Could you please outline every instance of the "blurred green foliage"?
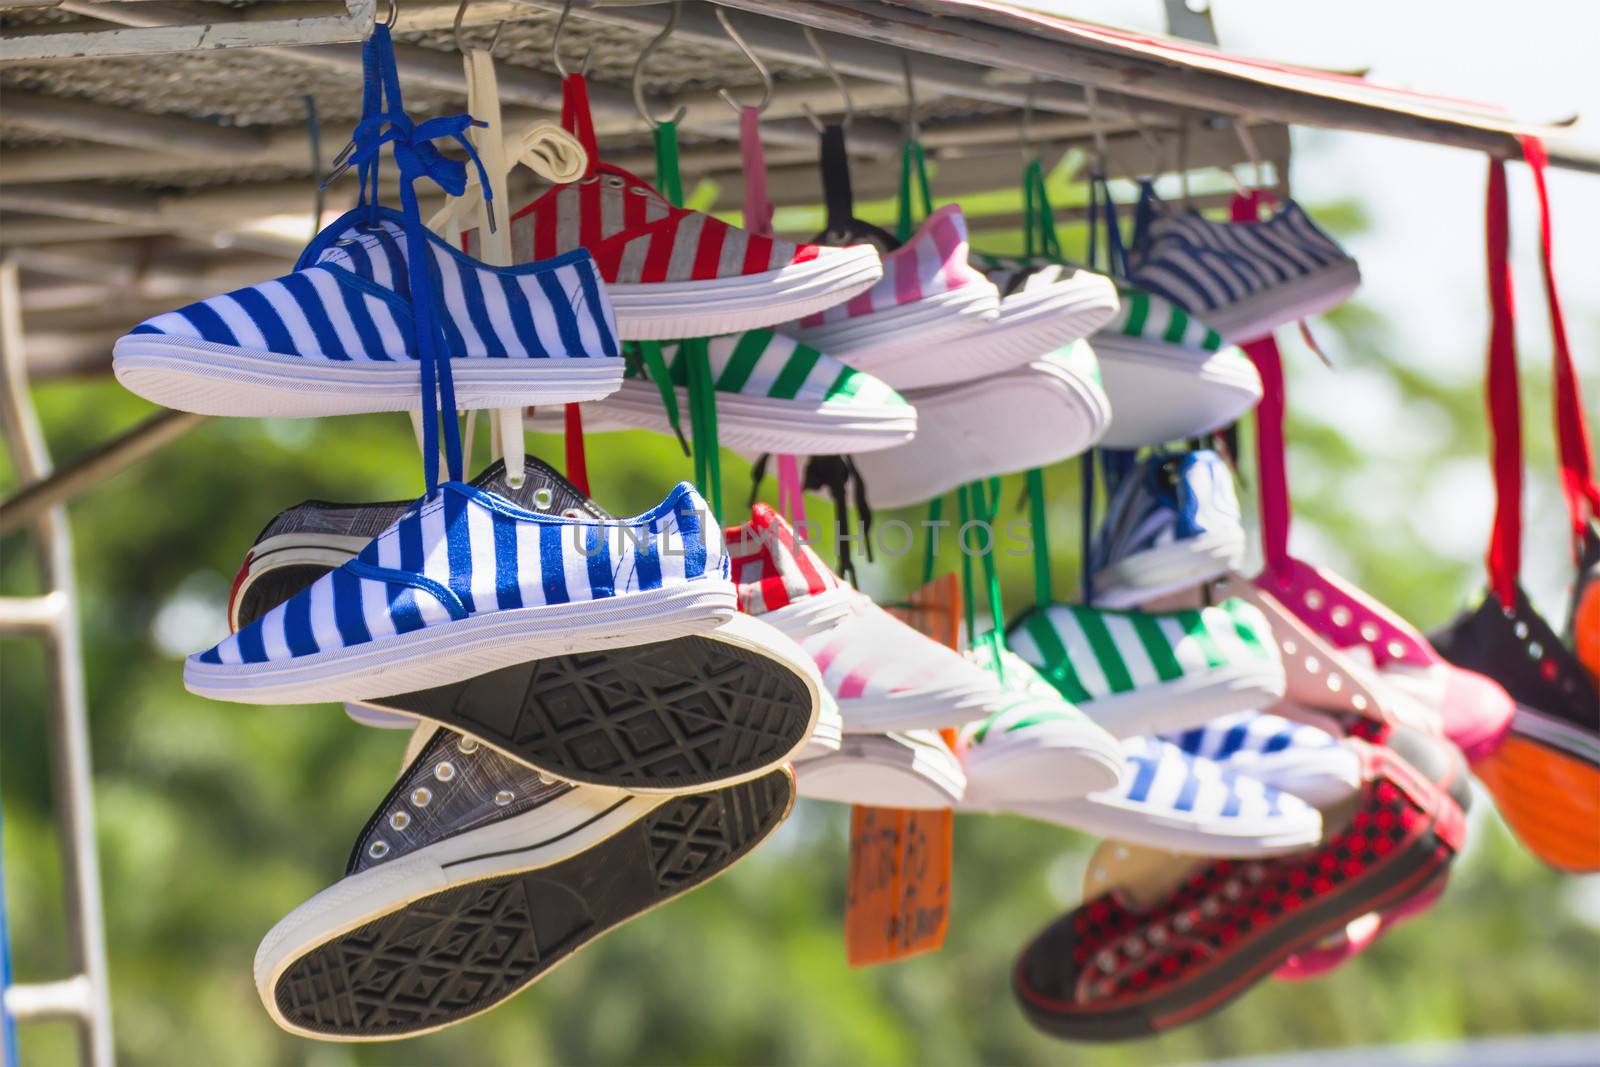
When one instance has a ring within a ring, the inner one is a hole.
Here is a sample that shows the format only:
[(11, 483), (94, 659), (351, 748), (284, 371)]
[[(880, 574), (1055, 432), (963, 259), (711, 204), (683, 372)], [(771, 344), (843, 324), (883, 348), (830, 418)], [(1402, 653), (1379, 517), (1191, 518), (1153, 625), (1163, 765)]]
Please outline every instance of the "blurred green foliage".
[[(356, 727), (335, 706), (267, 708), (210, 703), (183, 690), (178, 655), (220, 637), (229, 580), (259, 529), (280, 509), (303, 499), (406, 499), (420, 491), (420, 462), (405, 418), (390, 416), (306, 421), (214, 421), (72, 504), (93, 729), (96, 789), (119, 1062), (127, 1064), (518, 1064), (569, 1063), (1152, 1064), (1330, 1046), (1589, 1029), (1599, 1023), (1600, 937), (1573, 906), (1575, 881), (1544, 868), (1513, 841), (1479, 795), (1469, 848), (1442, 903), (1328, 978), (1300, 985), (1266, 982), (1222, 1014), (1155, 1040), (1105, 1047), (1066, 1047), (1032, 1032), (1010, 999), (1012, 956), (1037, 927), (1075, 903), (1092, 839), (1015, 818), (965, 816), (958, 820), (953, 919), (943, 951), (864, 972), (845, 966), (841, 937), (846, 811), (806, 801), (770, 844), (725, 878), (597, 942), (547, 979), (490, 1015), (436, 1035), (391, 1045), (318, 1045), (279, 1033), (259, 1005), (250, 972), (257, 941), (281, 915), (340, 875), (350, 843), (396, 771), (405, 736)], [(1375, 513), (1362, 487), (1383, 482), (1386, 501), (1419, 499), (1442, 463), (1487, 464), (1479, 387), (1428, 381), (1386, 350), (1384, 325), (1355, 304), (1334, 313), (1343, 375), (1380, 374), (1427, 433), (1409, 435), (1406, 454), (1313, 419), (1291, 422), (1296, 514), (1347, 576), (1426, 628), (1449, 619), (1476, 585), (1479, 564), (1430, 551), (1428, 532), (1399, 513)], [(25, 641), (0, 643), (5, 878), (18, 979), (56, 978), (66, 968), (45, 741), (42, 655)], [(667, 438), (634, 433), (590, 438), (589, 459), (596, 499), (619, 514), (648, 506), (693, 468)], [(69, 458), (149, 414), (150, 406), (105, 380), (45, 385), (36, 395), (54, 454)], [(1076, 463), (1049, 471), (1057, 596), (1070, 598), (1078, 553)], [(863, 587), (884, 598), (899, 596), (917, 583), (921, 552), (863, 567)], [(65, 1025), (23, 1028), (25, 1063), (71, 1063), (74, 1040)], [(0, 575), (5, 593), (26, 592), (34, 578), (24, 538), (5, 540)], [(1000, 559), (1008, 614), (1032, 597), (1027, 559)], [(1301, 351), (1290, 359), (1290, 391), (1318, 389), (1330, 373)], [(744, 498), (749, 465), (724, 453), (729, 521)], [(560, 464), (559, 440), (531, 436), (533, 451)], [(1002, 520), (1017, 513), (1021, 479), (1008, 478)], [(1317, 213), (1348, 230), (1360, 220), (1338, 206)], [(1548, 462), (1545, 433), (1530, 435), (1531, 463)], [(831, 522), (826, 502), (814, 500), (813, 519)]]

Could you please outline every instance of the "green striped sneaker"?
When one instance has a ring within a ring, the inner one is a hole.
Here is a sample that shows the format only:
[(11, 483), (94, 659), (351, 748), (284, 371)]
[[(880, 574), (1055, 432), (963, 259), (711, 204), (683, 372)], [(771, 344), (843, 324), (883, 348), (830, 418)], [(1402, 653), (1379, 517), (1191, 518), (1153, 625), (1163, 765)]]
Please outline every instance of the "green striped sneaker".
[(1252, 362), (1236, 347), (1226, 344), (1218, 333), (1166, 299), (1122, 281), (1118, 283), (1121, 306), (1111, 321), (1092, 337), (1099, 356), (1106, 392), (1112, 399), (1113, 420), (1100, 445), (1112, 448), (1133, 448), (1201, 435), (1230, 423), (1254, 407), (1262, 398), (1262, 385)]
[(1118, 738), (1187, 730), (1220, 715), (1272, 705), (1285, 693), (1285, 674), (1267, 619), (1257, 608), (1235, 597), (1204, 609), (1152, 613), (1060, 604), (1033, 608), (1010, 626), (1006, 644), (1041, 672), (1063, 696)]
[[(715, 383), (718, 439), (722, 445), (744, 451), (823, 455), (867, 452), (899, 445), (912, 438), (917, 428), (917, 410), (898, 393), (875, 376), (855, 370), (834, 358), (765, 328), (713, 338), (709, 342), (709, 363)], [(582, 405), (585, 431), (648, 429), (669, 435), (673, 432), (659, 387), (631, 357), (621, 388), (609, 397)], [(684, 434), (690, 434), (687, 363), (680, 344), (664, 350)], [(551, 433), (561, 429), (560, 410), (552, 408), (530, 418), (528, 428)]]
[(995, 674), (1010, 696), (1000, 709), (960, 730), (957, 748), (968, 781), (962, 809), (999, 811), (1016, 802), (1054, 802), (1118, 787), (1125, 766), (1118, 741), (1069, 702), (1037, 670), (1010, 650), (1002, 650), (998, 670), (987, 646), (968, 651), (968, 659)]

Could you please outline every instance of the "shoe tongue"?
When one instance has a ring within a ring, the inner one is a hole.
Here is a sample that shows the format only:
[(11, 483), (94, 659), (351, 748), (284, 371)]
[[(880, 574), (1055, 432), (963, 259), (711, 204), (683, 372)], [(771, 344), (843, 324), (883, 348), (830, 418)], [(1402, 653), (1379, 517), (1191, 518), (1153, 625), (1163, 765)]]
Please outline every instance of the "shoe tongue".
[(507, 481), (503, 460), (496, 460), (470, 482), (476, 487), (491, 491), (524, 509), (559, 515), (571, 512), (601, 520), (614, 518), (581, 492), (551, 466), (536, 458), (527, 455), (524, 459), (524, 481), (520, 487), (512, 488)]

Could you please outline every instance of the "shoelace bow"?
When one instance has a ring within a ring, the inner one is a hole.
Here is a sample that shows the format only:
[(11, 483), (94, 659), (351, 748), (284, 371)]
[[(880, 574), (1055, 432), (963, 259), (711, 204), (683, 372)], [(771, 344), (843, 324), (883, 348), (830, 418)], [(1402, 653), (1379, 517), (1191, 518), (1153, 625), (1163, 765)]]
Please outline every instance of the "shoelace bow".
[(450, 479), (459, 481), (464, 477), (463, 454), (450, 362), (442, 330), (427, 230), (421, 215), (414, 185), (424, 177), (454, 197), (466, 191), (467, 164), (443, 156), (431, 142), (449, 137), (461, 145), (476, 168), (487, 204), (492, 198), (489, 180), (478, 154), (465, 134), (468, 128), (487, 125), (465, 114), (432, 118), (417, 124), (405, 113), (389, 29), (379, 23), (363, 46), (364, 88), (362, 117), (324, 186), (355, 166), (361, 183), (360, 205), (370, 209), (372, 226), (378, 224), (378, 172), (383, 146), (390, 146), (401, 176), (400, 191), (407, 256), (407, 272), (412, 301), (413, 334), (420, 364), (424, 436), (423, 446), (427, 495), (431, 498), (438, 487), (440, 423), (445, 427), (444, 447)]

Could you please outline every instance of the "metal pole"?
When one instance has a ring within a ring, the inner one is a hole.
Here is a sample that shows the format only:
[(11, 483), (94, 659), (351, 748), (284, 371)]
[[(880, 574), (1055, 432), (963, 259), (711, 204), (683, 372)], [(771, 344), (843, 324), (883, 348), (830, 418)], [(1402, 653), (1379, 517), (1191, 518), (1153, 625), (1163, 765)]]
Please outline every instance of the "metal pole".
[[(113, 1067), (113, 1049), (101, 888), (93, 818), (90, 746), (71, 539), (64, 507), (57, 505), (40, 513), (34, 525), (44, 587), (72, 604), (45, 638), (51, 691), (50, 724), (52, 779), (66, 909), (69, 958), (83, 988), (82, 1012), (76, 1018), (81, 1063), (95, 1067)], [(0, 421), (19, 476), (28, 483), (50, 475), (51, 461), (32, 401), (22, 349), (21, 304), (17, 265), (8, 259), (0, 263), (0, 368), (6, 384), (0, 404)], [(19, 1020), (28, 1016), (17, 1010), (17, 995), (28, 987), (11, 986), (6, 1000)]]

